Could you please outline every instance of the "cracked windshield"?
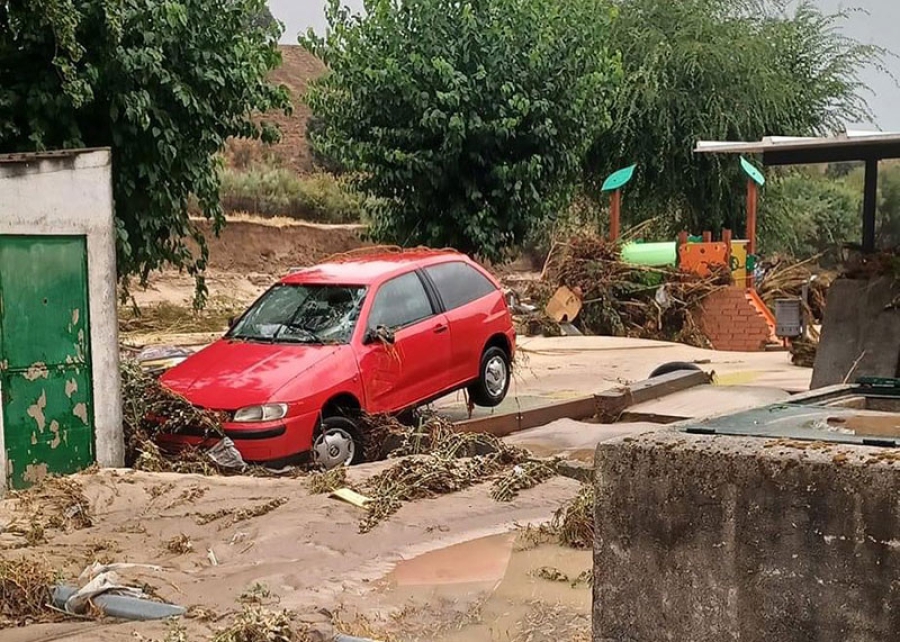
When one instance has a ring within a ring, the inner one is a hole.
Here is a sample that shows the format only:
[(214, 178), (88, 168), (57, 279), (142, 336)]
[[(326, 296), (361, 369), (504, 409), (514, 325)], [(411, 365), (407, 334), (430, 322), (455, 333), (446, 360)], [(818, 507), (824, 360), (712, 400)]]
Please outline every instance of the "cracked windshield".
[(308, 343), (347, 343), (353, 333), (365, 292), (364, 287), (281, 285), (270, 290), (248, 310), (227, 336), (234, 339), (261, 340)]
[(900, 1), (882, 0), (0, 0), (0, 642), (897, 642), (900, 635), (900, 168)]

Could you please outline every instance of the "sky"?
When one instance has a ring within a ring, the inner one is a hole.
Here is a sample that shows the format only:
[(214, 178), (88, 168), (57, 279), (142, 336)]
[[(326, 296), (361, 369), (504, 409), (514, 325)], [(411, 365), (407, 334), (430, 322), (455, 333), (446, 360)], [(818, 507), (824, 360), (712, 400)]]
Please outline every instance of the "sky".
[[(862, 9), (867, 13), (857, 12), (845, 24), (846, 33), (857, 40), (869, 44), (876, 44), (891, 50), (900, 56), (900, 0), (813, 0), (823, 11), (832, 12), (842, 7), (853, 7)], [(900, 88), (891, 77), (874, 69), (866, 69), (860, 77), (872, 90), (874, 95), (865, 95), (875, 115), (875, 126), (885, 131), (900, 132)], [(295, 43), (297, 34), (312, 27), (318, 30), (324, 29), (324, 0), (269, 0), (270, 8), (274, 16), (285, 24), (286, 29), (283, 43)], [(893, 75), (900, 79), (900, 57), (887, 60), (887, 66)], [(356, 11), (361, 9), (363, 0), (345, 0), (345, 4)]]

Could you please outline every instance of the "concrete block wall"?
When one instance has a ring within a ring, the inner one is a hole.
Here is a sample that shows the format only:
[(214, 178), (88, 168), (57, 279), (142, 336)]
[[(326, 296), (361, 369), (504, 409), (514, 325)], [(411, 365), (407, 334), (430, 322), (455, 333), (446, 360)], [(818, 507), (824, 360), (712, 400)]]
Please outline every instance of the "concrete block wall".
[(596, 453), (593, 642), (894, 642), (900, 638), (900, 461), (894, 451), (860, 446), (824, 446), (764, 439), (691, 435), (669, 430), (599, 444)]
[(764, 317), (757, 309), (754, 303), (744, 289), (739, 287), (728, 287), (714, 292), (702, 301), (698, 321), (700, 329), (709, 339), (715, 350), (751, 352), (764, 350), (770, 335), (770, 328)]

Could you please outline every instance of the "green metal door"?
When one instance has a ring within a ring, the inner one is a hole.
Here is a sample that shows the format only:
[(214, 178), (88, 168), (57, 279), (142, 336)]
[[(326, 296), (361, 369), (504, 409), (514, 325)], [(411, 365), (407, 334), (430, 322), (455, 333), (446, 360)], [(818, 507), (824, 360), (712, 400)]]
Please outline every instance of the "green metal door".
[(86, 243), (83, 237), (23, 236), (0, 236), (0, 383), (2, 420), (9, 488), (22, 488), (37, 482), (48, 474), (66, 474), (88, 467), (94, 460), (94, 439), (89, 336)]

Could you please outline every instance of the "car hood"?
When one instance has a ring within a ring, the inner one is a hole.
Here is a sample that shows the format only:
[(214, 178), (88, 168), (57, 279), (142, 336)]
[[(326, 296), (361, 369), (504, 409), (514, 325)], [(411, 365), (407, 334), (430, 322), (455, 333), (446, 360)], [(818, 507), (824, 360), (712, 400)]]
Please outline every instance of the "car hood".
[(160, 380), (169, 389), (184, 396), (194, 405), (215, 410), (235, 410), (242, 407), (270, 402), (296, 401), (274, 398), (280, 389), (298, 377), (312, 375), (326, 364), (330, 364), (339, 352), (350, 348), (345, 345), (271, 344), (235, 341), (223, 339), (207, 347), (165, 373)]

